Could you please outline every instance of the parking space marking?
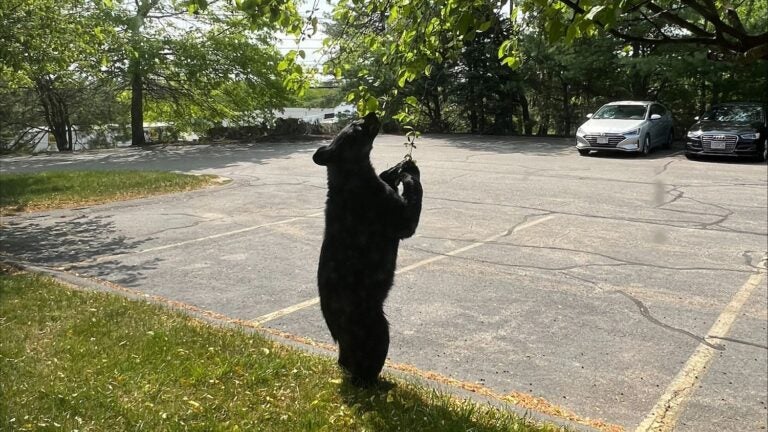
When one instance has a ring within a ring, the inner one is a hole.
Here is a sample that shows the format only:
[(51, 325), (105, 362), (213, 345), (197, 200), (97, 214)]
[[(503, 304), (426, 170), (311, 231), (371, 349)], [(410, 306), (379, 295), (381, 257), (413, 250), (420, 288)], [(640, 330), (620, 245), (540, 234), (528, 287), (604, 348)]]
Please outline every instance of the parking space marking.
[[(72, 289), (90, 292), (106, 291), (116, 293), (130, 299), (140, 299), (165, 306), (170, 309), (181, 311), (210, 324), (224, 324), (238, 326), (246, 329), (258, 331), (262, 335), (287, 343), (302, 345), (306, 348), (318, 349), (330, 353), (337, 353), (336, 345), (316, 341), (307, 337), (272, 328), (264, 328), (254, 323), (202, 308), (194, 305), (155, 294), (150, 294), (98, 278), (37, 266), (21, 261), (9, 260), (12, 264), (30, 272), (41, 274), (54, 278), (60, 283)], [(409, 377), (417, 377), (432, 383), (472, 393), (523, 409), (530, 418), (537, 419), (531, 412), (539, 413), (569, 422), (585, 425), (597, 431), (612, 432), (619, 432), (623, 430), (621, 426), (608, 423), (601, 420), (585, 417), (540, 397), (514, 391), (506, 393), (500, 393), (477, 382), (462, 381), (436, 372), (420, 369), (412, 365), (401, 363), (395, 363), (388, 359), (385, 361), (386, 371), (391, 375), (395, 370)], [(545, 420), (551, 423), (550, 419)]]
[(91, 264), (113, 259), (119, 257), (130, 255), (135, 255), (164, 250), (178, 247), (214, 239), (243, 233), (271, 226), (285, 224), (296, 221), (316, 217), (324, 214), (324, 212), (319, 212), (307, 215), (295, 217), (278, 221), (252, 226), (240, 229), (198, 238), (188, 240), (171, 244), (134, 251), (97, 257), (92, 259), (82, 261), (64, 266), (64, 269), (83, 264)]
[(265, 323), (279, 318), (283, 316), (287, 315), (312, 306), (319, 303), (319, 297), (316, 297), (297, 304), (278, 310), (274, 312), (263, 315), (250, 321), (252, 323), (257, 326), (260, 326)]
[[(399, 269), (395, 271), (395, 274), (401, 274), (415, 269), (447, 258), (478, 247), (497, 240), (511, 234), (547, 221), (555, 218), (555, 215), (548, 215), (519, 225), (513, 228), (487, 238), (483, 240), (454, 250), (446, 253), (428, 258)], [(266, 314), (251, 320), (251, 322), (260, 325), (265, 323), (315, 305), (319, 303), (319, 296), (297, 304)]]
[[(705, 344), (701, 343), (672, 381), (643, 422), (636, 428), (635, 432), (665, 432), (674, 430), (680, 416), (695, 390), (697, 385), (705, 376), (717, 350)], [(717, 338), (722, 338), (727, 336), (741, 309), (757, 287), (760, 286), (765, 277), (768, 256), (763, 258), (761, 269), (750, 277), (748, 281), (736, 292), (729, 303), (723, 310), (707, 333), (708, 337)]]

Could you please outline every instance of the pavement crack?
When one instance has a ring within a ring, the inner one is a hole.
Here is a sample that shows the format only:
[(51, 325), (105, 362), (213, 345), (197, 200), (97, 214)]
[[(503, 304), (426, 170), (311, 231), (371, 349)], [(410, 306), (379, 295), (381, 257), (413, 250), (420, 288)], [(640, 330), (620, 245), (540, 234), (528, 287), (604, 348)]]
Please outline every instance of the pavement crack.
[[(674, 203), (684, 197), (684, 191), (681, 191), (679, 186), (670, 185), (673, 187), (665, 192), (663, 189), (665, 184), (658, 182), (660, 183), (656, 183), (656, 189), (657, 191), (655, 195), (657, 199), (657, 203), (655, 208), (660, 208)], [(663, 194), (667, 194), (671, 195), (674, 194), (673, 198), (667, 201), (663, 201)]]
[(629, 299), (638, 307), (640, 314), (650, 322), (665, 329), (685, 335), (713, 349), (720, 351), (724, 351), (726, 349), (722, 345), (714, 344), (707, 341), (706, 338), (696, 335), (686, 330), (675, 327), (664, 323), (651, 315), (650, 311), (646, 305), (640, 300), (623, 290), (614, 290), (609, 292), (621, 294)]
[(768, 350), (768, 346), (752, 342), (745, 341), (738, 339), (726, 337), (723, 337), (708, 335), (707, 338), (712, 339), (716, 339), (731, 342), (742, 344), (759, 348), (766, 350)]
[[(531, 269), (546, 271), (564, 271), (594, 267), (629, 267), (633, 266), (653, 268), (662, 270), (685, 271), (715, 271), (745, 273), (753, 272), (749, 270), (744, 270), (710, 267), (675, 267), (633, 262), (600, 263), (571, 265), (567, 266), (553, 267), (548, 267), (532, 265), (503, 263), (503, 262), (487, 260), (444, 253), (416, 246), (408, 246), (406, 249), (460, 260), (492, 265), (512, 268)], [(484, 242), (488, 244), (511, 245), (504, 243)], [(502, 238), (511, 234), (511, 231), (501, 236)]]
[[(758, 232), (718, 226), (734, 212), (728, 210), (730, 214), (723, 216), (717, 214), (718, 220), (711, 222), (703, 222), (692, 220), (677, 220), (667, 219), (663, 220), (655, 219), (623, 217), (610, 216), (554, 210), (544, 208), (501, 203), (464, 200), (442, 197), (428, 196), (427, 199), (460, 203), (474, 205), (504, 207), (543, 212), (549, 212), (549, 214), (589, 218), (594, 219), (626, 222), (687, 229), (706, 231), (713, 231), (758, 236), (765, 236), (766, 232)], [(718, 228), (711, 228), (716, 225)]]
[(671, 160), (662, 166), (660, 170), (659, 170), (654, 174), (657, 176), (664, 174), (668, 169), (670, 165), (678, 161), (677, 159), (672, 159), (674, 160)]
[[(662, 270), (685, 271), (723, 271), (741, 273), (751, 273), (751, 270), (714, 267), (691, 267), (669, 266), (639, 262), (611, 256), (606, 254), (578, 249), (553, 246), (542, 246), (497, 241), (488, 241), (484, 244), (506, 247), (515, 247), (525, 249), (535, 249), (556, 251), (585, 254), (599, 257), (614, 261), (614, 263), (591, 263), (560, 267), (551, 267), (529, 266), (517, 264), (510, 264), (460, 256), (450, 255), (451, 257), (504, 266), (534, 268), (543, 270), (560, 271), (570, 270), (589, 267), (607, 267), (630, 266), (648, 267)], [(475, 240), (422, 235), (420, 238), (437, 240), (446, 240), (458, 242), (472, 242)], [(431, 254), (440, 255), (445, 255), (440, 252), (423, 248), (416, 246), (408, 246), (408, 248)], [(502, 236), (499, 239), (507, 237), (516, 229), (514, 228), (526, 222), (524, 221), (509, 230)]]

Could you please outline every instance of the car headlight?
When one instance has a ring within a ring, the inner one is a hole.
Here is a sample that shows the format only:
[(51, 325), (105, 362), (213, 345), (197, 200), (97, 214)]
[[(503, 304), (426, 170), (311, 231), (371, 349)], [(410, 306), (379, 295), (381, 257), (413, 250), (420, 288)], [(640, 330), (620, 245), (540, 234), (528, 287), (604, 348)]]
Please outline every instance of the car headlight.
[(579, 136), (583, 136), (585, 135), (585, 131), (580, 127), (579, 127), (576, 132), (576, 135)]
[(755, 140), (760, 138), (760, 133), (758, 132), (753, 132), (755, 133), (741, 134), (740, 136), (741, 138), (746, 139)]
[(687, 133), (687, 137), (692, 138), (698, 138), (702, 135), (702, 131), (698, 130), (694, 131), (690, 131)]
[(638, 135), (640, 134), (640, 130), (638, 127), (637, 129), (633, 129), (628, 131), (623, 132), (622, 135)]

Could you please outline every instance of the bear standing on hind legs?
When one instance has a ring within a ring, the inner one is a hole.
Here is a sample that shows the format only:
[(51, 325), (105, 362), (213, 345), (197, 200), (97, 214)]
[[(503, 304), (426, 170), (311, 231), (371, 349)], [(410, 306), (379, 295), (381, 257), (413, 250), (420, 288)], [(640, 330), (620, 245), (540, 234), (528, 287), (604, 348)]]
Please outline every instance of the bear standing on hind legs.
[[(370, 162), (370, 152), (380, 124), (375, 114), (371, 113), (345, 127), (329, 145), (320, 147), (313, 156), (314, 163), (327, 167), (328, 181), (328, 193), (325, 212), (325, 231), (318, 267), (318, 283), (322, 313), (332, 336), (339, 346), (338, 363), (356, 385), (365, 386), (375, 384), (386, 359), (389, 343), (389, 327), (382, 307), (393, 282), (399, 241), (413, 235), (418, 224), (421, 210), (422, 190), (419, 170), (413, 161), (405, 160), (377, 176)], [(400, 182), (403, 188), (402, 196), (397, 192)]]

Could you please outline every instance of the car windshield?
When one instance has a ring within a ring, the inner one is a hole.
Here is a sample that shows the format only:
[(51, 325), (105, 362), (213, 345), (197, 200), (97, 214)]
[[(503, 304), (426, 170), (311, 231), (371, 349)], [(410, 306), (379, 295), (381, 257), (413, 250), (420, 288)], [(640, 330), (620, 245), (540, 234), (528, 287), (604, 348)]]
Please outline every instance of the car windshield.
[(601, 108), (594, 114), (593, 119), (610, 119), (633, 120), (641, 120), (645, 119), (647, 109), (647, 105), (606, 105)]
[(763, 115), (762, 108), (758, 106), (720, 106), (714, 108), (703, 115), (701, 119), (705, 120), (723, 122), (750, 123), (762, 121)]

